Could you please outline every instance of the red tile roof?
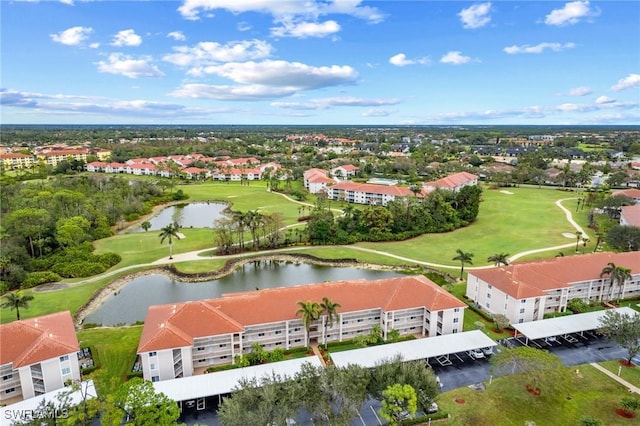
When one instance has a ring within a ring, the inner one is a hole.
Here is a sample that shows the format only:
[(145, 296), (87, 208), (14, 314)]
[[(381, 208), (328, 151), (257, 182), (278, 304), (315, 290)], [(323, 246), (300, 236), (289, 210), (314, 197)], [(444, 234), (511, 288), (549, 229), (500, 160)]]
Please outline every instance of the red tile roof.
[(621, 218), (623, 218), (629, 226), (633, 226), (640, 227), (640, 205), (635, 205), (633, 206), (623, 206), (621, 210)]
[(13, 362), (13, 368), (31, 365), (39, 362), (71, 353), (79, 351), (79, 345), (70, 312), (66, 311), (30, 319), (12, 322), (0, 326), (0, 366)]
[(458, 187), (467, 184), (472, 181), (478, 181), (478, 176), (467, 172), (460, 172), (448, 176), (444, 178), (434, 181), (425, 183), (425, 186), (430, 186), (449, 189)]
[(568, 287), (573, 283), (596, 279), (599, 279), (603, 268), (610, 262), (632, 269), (632, 274), (640, 274), (640, 251), (619, 253), (604, 252), (562, 257), (538, 261), (522, 262), (516, 262), (507, 266), (473, 270), (469, 271), (469, 275), (477, 277), (512, 297), (518, 299), (543, 296), (546, 291)]
[(324, 296), (341, 305), (338, 312), (349, 312), (377, 308), (389, 311), (419, 307), (425, 307), (430, 311), (458, 308), (465, 308), (465, 304), (422, 275), (410, 276), (369, 281), (364, 280), (342, 281), (268, 289), (226, 294), (216, 299), (170, 305), (150, 306), (147, 316), (138, 351), (143, 352), (193, 345), (193, 338), (240, 332), (247, 326), (295, 319), (299, 301), (313, 300), (320, 302)]
[(640, 199), (640, 189), (632, 188), (630, 189), (613, 191), (611, 195), (623, 195), (632, 198), (636, 199)]
[(357, 183), (349, 181), (343, 181), (329, 187), (332, 189), (376, 194), (391, 195), (401, 197), (413, 196), (413, 193), (408, 187), (392, 186), (363, 183)]

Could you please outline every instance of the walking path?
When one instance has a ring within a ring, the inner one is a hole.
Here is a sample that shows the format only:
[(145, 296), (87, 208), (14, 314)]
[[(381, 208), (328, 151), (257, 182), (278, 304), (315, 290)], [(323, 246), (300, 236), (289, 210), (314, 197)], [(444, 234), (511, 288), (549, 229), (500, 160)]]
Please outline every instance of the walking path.
[(318, 343), (316, 342), (312, 342), (311, 341), (310, 346), (314, 354), (319, 358), (322, 365), (326, 367), (326, 363), (318, 347)]
[(618, 382), (627, 388), (631, 392), (638, 394), (640, 394), (640, 388), (632, 384), (613, 373), (600, 365), (596, 363), (590, 363), (591, 366), (602, 372), (614, 380)]

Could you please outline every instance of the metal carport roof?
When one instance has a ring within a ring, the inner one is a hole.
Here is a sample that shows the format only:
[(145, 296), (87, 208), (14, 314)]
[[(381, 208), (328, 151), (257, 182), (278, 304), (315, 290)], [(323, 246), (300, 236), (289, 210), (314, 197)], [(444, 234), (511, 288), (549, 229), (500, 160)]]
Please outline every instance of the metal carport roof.
[(232, 392), (242, 378), (249, 379), (255, 378), (259, 380), (264, 377), (274, 374), (291, 378), (299, 371), (304, 363), (309, 363), (315, 366), (322, 366), (321, 362), (317, 356), (302, 358), (228, 370), (217, 372), (161, 381), (153, 383), (155, 390), (163, 393), (175, 401), (185, 401), (210, 396), (227, 394)]
[[(531, 340), (540, 339), (553, 336), (559, 336), (586, 331), (600, 329), (600, 318), (605, 315), (606, 310), (602, 310), (547, 319), (515, 324), (512, 325), (516, 331)], [(628, 307), (613, 309), (623, 314), (636, 315), (636, 311)]]
[(431, 358), (485, 347), (492, 347), (498, 344), (480, 330), (471, 331), (405, 341), (346, 351), (331, 353), (331, 359), (336, 367), (345, 367), (350, 364), (354, 364), (367, 368), (373, 367), (380, 363), (400, 355), (404, 361), (408, 361)]

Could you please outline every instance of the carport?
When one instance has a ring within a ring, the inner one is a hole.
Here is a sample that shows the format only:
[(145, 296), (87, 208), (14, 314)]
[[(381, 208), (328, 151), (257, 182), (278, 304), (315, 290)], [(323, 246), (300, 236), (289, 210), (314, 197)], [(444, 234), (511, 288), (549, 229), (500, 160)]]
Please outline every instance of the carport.
[(178, 403), (181, 409), (185, 406), (190, 408), (195, 407), (197, 411), (207, 409), (206, 402), (206, 397), (218, 396), (218, 403), (221, 399), (221, 395), (232, 393), (242, 379), (250, 380), (254, 378), (258, 381), (264, 377), (276, 375), (291, 378), (299, 371), (304, 363), (309, 363), (318, 367), (323, 366), (317, 356), (301, 358), (253, 366), (237, 368), (223, 371), (180, 378), (176, 379), (152, 382), (156, 392), (161, 392)]
[[(516, 329), (515, 337), (518, 338), (518, 333), (525, 337), (525, 344), (528, 345), (530, 340), (534, 340), (560, 336), (569, 342), (573, 342), (571, 334), (578, 333), (583, 337), (583, 332), (600, 329), (600, 320), (608, 310), (580, 313), (559, 317), (511, 325)], [(612, 309), (622, 314), (637, 315), (636, 311), (628, 307)]]
[(425, 359), (435, 358), (442, 366), (451, 364), (449, 356), (460, 352), (487, 347), (493, 347), (498, 344), (480, 330), (471, 331), (405, 341), (346, 351), (331, 353), (331, 359), (336, 367), (345, 367), (352, 364), (367, 368), (373, 367), (397, 356), (401, 356), (403, 361), (409, 361)]

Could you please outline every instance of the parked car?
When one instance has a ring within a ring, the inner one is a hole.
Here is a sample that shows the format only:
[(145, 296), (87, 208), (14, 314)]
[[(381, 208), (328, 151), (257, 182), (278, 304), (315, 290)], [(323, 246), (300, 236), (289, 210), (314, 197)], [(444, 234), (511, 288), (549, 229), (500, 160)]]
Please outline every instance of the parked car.
[(468, 350), (468, 354), (471, 358), (476, 359), (481, 359), (485, 358), (485, 356), (481, 349), (473, 349), (469, 351)]
[(435, 413), (439, 411), (439, 408), (436, 402), (432, 402), (426, 411), (427, 414), (431, 414)]
[(493, 355), (493, 348), (491, 347), (486, 347), (481, 349), (484, 355), (488, 357), (489, 356)]
[(442, 388), (443, 386), (442, 382), (441, 381), (441, 380), (438, 375), (435, 376), (436, 382), (439, 388)]

